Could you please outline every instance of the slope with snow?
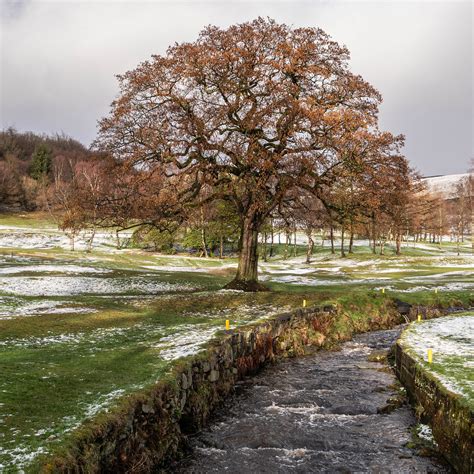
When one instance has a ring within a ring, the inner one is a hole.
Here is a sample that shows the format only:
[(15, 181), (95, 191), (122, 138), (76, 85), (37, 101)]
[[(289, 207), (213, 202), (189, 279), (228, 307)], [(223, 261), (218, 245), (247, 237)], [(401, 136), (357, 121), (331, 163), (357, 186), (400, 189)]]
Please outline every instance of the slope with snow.
[(426, 185), (428, 191), (434, 193), (438, 193), (444, 196), (445, 199), (451, 199), (455, 197), (457, 184), (469, 177), (469, 173), (465, 173), (463, 174), (457, 174), (447, 175), (428, 177), (422, 178), (422, 182)]

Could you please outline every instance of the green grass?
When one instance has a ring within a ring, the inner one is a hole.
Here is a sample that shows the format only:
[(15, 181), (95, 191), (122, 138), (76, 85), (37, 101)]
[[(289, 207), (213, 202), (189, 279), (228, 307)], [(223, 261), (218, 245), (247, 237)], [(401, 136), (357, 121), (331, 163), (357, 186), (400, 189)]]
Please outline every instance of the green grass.
[(474, 305), (474, 296), (472, 292), (468, 291), (449, 291), (438, 293), (425, 291), (406, 293), (395, 292), (387, 292), (388, 295), (401, 300), (407, 303), (415, 305), (435, 307), (446, 308), (465, 308)]
[[(63, 445), (73, 428), (81, 424), (94, 407), (106, 410), (124, 397), (166, 376), (173, 362), (162, 356), (185, 343), (183, 336), (199, 337), (224, 327), (227, 318), (232, 326), (249, 324), (272, 314), (300, 307), (304, 298), (308, 305), (336, 304), (348, 315), (338, 322), (336, 330), (343, 334), (350, 329), (364, 331), (372, 314), (377, 314), (393, 297), (415, 304), (439, 306), (472, 305), (474, 299), (470, 289), (434, 292), (435, 288), (455, 282), (473, 283), (473, 275), (448, 275), (468, 267), (472, 261), (465, 256), (448, 256), (438, 250), (407, 249), (403, 257), (395, 257), (393, 248), (387, 247), (385, 256), (373, 255), (369, 248), (355, 247), (355, 253), (344, 259), (331, 255), (326, 241), (326, 248), (317, 247), (311, 266), (304, 264), (305, 246), (298, 246), (299, 261), (294, 261), (291, 247), (288, 261), (282, 258), (282, 246), (278, 247), (276, 256), (267, 263), (262, 262), (262, 275), (272, 292), (253, 294), (217, 291), (234, 276), (236, 259), (203, 259), (184, 255), (166, 256), (138, 250), (95, 250), (91, 253), (60, 249), (0, 249), (0, 270), (25, 265), (25, 270), (12, 274), (0, 274), (0, 420), (0, 463), (12, 463), (11, 455), (23, 448), (28, 452)], [(14, 278), (28, 282), (27, 289), (37, 289), (38, 285), (59, 278), (71, 279), (94, 278), (97, 283), (124, 282), (124, 288), (116, 294), (92, 289), (72, 295), (30, 295), (26, 292), (15, 294), (2, 289), (2, 278), (6, 282)], [(0, 216), (0, 225), (41, 229), (55, 227), (47, 216)], [(127, 287), (126, 282), (139, 281), (171, 285), (165, 292), (141, 292)], [(103, 269), (104, 273), (80, 275), (64, 273), (63, 264)], [(29, 306), (48, 303), (54, 310), (40, 314), (23, 314)], [(39, 271), (43, 264), (58, 266), (57, 270)], [(85, 313), (60, 311), (89, 308)], [(1, 316), (2, 306), (9, 313), (8, 320)], [(405, 292), (421, 285), (426, 288), (421, 291)], [(410, 277), (419, 277), (421, 281), (411, 281)]]
[(451, 380), (455, 381), (462, 391), (464, 397), (472, 409), (474, 409), (474, 372), (472, 365), (474, 362), (474, 357), (470, 356), (452, 355), (453, 356), (444, 357), (442, 362), (434, 362), (430, 365), (430, 369), (435, 373), (441, 376), (443, 380)]
[(28, 212), (30, 213), (14, 214), (0, 214), (0, 226), (21, 227), (39, 229), (57, 229), (57, 223), (51, 215), (45, 212)]
[[(445, 389), (461, 395), (464, 401), (474, 410), (474, 359), (472, 326), (474, 322), (474, 312), (462, 312), (435, 320), (423, 321), (411, 324), (403, 333), (400, 339), (401, 344), (409, 354), (411, 354), (426, 371), (434, 376)], [(428, 349), (432, 349), (433, 359), (431, 363), (427, 360)]]
[[(230, 319), (232, 326), (259, 319), (271, 310), (278, 312), (300, 306), (306, 294), (284, 292), (252, 294), (215, 292), (227, 279), (206, 274), (172, 272), (156, 276), (162, 280), (180, 282), (183, 278), (200, 286), (200, 291), (186, 294), (173, 294), (146, 296), (144, 305), (140, 297), (118, 299), (87, 295), (66, 298), (81, 306), (93, 307), (96, 312), (85, 314), (50, 314), (20, 317), (0, 321), (0, 388), (2, 395), (0, 409), (2, 444), (7, 453), (0, 452), (0, 462), (11, 463), (16, 449), (27, 449), (29, 453), (41, 448), (49, 448), (65, 442), (65, 433), (81, 424), (95, 405), (104, 409), (114, 403), (114, 396), (124, 396), (148, 385), (159, 379), (169, 370), (171, 362), (160, 357), (161, 351), (168, 349), (161, 342), (164, 337), (174, 336), (178, 339), (193, 328), (198, 331), (206, 331), (213, 328), (224, 328), (226, 319)], [(28, 303), (38, 298), (24, 297)]]

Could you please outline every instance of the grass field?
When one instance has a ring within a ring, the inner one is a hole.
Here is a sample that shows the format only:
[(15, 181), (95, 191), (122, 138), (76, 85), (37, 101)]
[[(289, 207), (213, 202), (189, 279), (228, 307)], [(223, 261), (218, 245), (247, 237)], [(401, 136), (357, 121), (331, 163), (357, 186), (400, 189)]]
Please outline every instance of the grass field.
[[(462, 396), (472, 409), (474, 408), (474, 313), (473, 311), (413, 324), (402, 335), (401, 342), (408, 352), (415, 356), (425, 369), (435, 376), (447, 389)], [(428, 349), (432, 349), (432, 362), (428, 363)]]
[(231, 279), (236, 266), (235, 259), (206, 259), (183, 256), (166, 256), (135, 250), (116, 250), (105, 238), (93, 253), (68, 250), (67, 242), (46, 216), (25, 216), (0, 217), (0, 470), (27, 469), (36, 456), (63, 442), (83, 421), (109, 408), (121, 397), (153, 383), (167, 372), (172, 364), (181, 357), (196, 352), (230, 320), (233, 327), (263, 318), (301, 306), (304, 298), (309, 305), (333, 302), (355, 302), (369, 294), (382, 298), (397, 297), (405, 301), (426, 304), (468, 304), (473, 298), (474, 279), (473, 270), (474, 259), (469, 253), (469, 242), (464, 245), (462, 255), (458, 256), (455, 246), (447, 244), (405, 248), (403, 257), (396, 257), (389, 247), (386, 256), (375, 256), (362, 244), (356, 247), (356, 252), (344, 259), (331, 255), (328, 248), (317, 247), (312, 264), (304, 264), (305, 246), (298, 246), (299, 256), (284, 260), (281, 251), (269, 262), (261, 262), (261, 279), (274, 291), (267, 293), (251, 294), (221, 290), (223, 284)]

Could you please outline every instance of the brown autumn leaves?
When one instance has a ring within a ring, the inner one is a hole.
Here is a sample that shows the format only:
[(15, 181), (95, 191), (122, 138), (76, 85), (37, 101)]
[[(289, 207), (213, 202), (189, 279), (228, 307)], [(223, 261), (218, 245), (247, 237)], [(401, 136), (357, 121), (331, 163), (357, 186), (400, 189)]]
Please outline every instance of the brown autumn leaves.
[(398, 243), (404, 230), (413, 182), (407, 161), (400, 152), (404, 137), (377, 130), (377, 117), (381, 96), (372, 86), (348, 69), (349, 52), (318, 28), (292, 28), (269, 19), (260, 19), (222, 29), (211, 26), (204, 29), (194, 43), (174, 44), (164, 56), (154, 56), (120, 77), (120, 95), (113, 104), (110, 115), (102, 120), (95, 145), (103, 157), (80, 174), (75, 201), (68, 211), (64, 227), (72, 227), (83, 219), (94, 219), (101, 225), (129, 226), (144, 222), (162, 228), (181, 221), (194, 209), (221, 201), (234, 209), (241, 222), (239, 267), (235, 278), (227, 287), (248, 290), (261, 290), (257, 273), (259, 232), (270, 217), (290, 214), (304, 221), (321, 207), (338, 222), (342, 234), (350, 231), (362, 219), (376, 229), (378, 221), (389, 218)]

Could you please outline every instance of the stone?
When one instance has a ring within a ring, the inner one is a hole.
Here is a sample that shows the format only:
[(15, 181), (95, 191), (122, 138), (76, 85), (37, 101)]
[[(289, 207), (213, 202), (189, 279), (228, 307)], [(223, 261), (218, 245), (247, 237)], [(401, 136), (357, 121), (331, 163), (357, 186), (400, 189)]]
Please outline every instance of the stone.
[(183, 373), (181, 376), (181, 381), (182, 389), (184, 390), (188, 389), (189, 385), (187, 376)]
[(153, 407), (151, 405), (147, 404), (143, 404), (142, 407), (142, 412), (146, 414), (151, 414), (155, 413), (155, 411)]
[(216, 382), (219, 378), (219, 372), (216, 370), (211, 370), (210, 375), (209, 373), (209, 378), (208, 378), (210, 382)]
[(211, 369), (210, 363), (206, 361), (204, 361), (202, 367), (203, 372), (206, 373), (210, 371)]

